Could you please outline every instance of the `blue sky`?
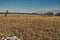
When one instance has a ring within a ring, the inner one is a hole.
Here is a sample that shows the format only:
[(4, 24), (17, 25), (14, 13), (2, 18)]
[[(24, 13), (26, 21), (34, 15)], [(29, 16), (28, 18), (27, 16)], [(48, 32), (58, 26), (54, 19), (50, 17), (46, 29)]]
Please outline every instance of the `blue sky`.
[(24, 13), (28, 12), (30, 13), (33, 12), (46, 12), (52, 10), (60, 10), (60, 0), (0, 0), (0, 13), (1, 11), (4, 12), (7, 10), (9, 10), (9, 12), (26, 12)]

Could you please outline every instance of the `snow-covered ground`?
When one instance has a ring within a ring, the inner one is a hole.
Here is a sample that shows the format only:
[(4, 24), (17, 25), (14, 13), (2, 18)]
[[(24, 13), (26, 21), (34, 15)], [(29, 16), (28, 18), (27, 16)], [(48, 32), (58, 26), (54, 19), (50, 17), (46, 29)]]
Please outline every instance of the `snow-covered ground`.
[(1, 39), (2, 40), (21, 40), (21, 39), (15, 36), (9, 37), (10, 36), (5, 37), (3, 35), (5, 34), (0, 33), (1, 36), (3, 36)]
[(2, 40), (22, 40), (20, 39), (15, 36), (11, 37), (2, 37)]

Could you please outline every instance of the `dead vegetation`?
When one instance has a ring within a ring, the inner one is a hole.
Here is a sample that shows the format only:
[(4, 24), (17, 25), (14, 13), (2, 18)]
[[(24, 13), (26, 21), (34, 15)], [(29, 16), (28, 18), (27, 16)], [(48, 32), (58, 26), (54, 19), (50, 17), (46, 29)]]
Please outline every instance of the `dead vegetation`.
[(50, 17), (46, 16), (32, 15), (18, 14), (17, 15), (13, 14), (8, 14), (6, 18), (4, 15), (0, 15), (0, 39), (5, 36), (17, 36), (17, 37), (22, 39), (20, 40), (60, 40), (60, 17), (56, 16)]

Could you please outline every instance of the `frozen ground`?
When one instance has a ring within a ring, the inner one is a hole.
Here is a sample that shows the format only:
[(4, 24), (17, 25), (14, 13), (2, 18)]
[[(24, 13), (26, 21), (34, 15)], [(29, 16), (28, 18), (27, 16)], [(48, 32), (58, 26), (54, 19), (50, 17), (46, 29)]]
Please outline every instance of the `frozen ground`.
[(1, 37), (2, 35), (1, 40), (22, 40), (17, 37), (15, 36), (9, 37), (11, 36), (2, 36), (5, 34), (0, 33), (0, 35)]

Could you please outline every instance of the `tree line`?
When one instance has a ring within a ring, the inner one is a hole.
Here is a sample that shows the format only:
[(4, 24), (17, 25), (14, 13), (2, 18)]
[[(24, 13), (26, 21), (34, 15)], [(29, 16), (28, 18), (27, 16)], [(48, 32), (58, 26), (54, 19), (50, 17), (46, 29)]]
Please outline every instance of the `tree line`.
[(40, 14), (36, 13), (31, 13), (34, 14), (39, 15), (43, 15), (54, 16), (52, 15), (56, 16), (60, 16), (60, 12), (58, 13), (49, 12), (47, 13), (38, 13)]
[[(28, 14), (39, 15), (43, 15), (54, 16), (52, 15), (56, 16), (60, 16), (60, 11), (59, 13), (55, 13), (55, 15), (53, 12), (49, 12), (47, 13), (25, 13), (23, 14)], [(7, 16), (9, 12), (8, 13), (8, 9), (5, 13), (5, 16)], [(1, 13), (0, 12), (0, 14), (1, 14)], [(21, 14), (22, 14), (22, 13), (21, 12)]]

